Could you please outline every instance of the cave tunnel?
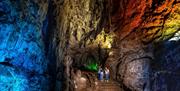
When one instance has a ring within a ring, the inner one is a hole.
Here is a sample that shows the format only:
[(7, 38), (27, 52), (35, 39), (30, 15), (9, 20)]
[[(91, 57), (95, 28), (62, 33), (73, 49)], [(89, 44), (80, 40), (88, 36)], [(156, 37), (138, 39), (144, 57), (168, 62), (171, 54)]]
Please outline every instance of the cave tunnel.
[[(180, 91), (180, 0), (0, 0), (0, 91)], [(107, 68), (109, 73), (110, 79), (105, 78), (99, 79), (98, 76), (102, 75), (106, 76)], [(99, 75), (100, 68), (104, 71)]]

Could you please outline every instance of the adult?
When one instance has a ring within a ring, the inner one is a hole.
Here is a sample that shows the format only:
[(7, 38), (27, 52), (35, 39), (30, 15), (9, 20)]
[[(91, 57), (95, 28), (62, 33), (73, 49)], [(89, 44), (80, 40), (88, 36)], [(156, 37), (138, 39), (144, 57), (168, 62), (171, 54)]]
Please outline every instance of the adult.
[(98, 74), (98, 80), (104, 81), (103, 80), (104, 74), (102, 69), (103, 68), (99, 67)]
[(106, 66), (105, 69), (105, 81), (108, 82), (110, 78), (110, 74), (108, 73), (110, 73), (108, 68)]

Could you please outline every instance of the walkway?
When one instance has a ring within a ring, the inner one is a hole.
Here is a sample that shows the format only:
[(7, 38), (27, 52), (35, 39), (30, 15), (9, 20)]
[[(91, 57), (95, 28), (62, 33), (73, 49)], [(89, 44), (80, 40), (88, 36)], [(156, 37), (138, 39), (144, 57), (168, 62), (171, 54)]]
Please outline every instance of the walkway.
[(106, 82), (102, 81), (97, 81), (95, 87), (85, 88), (77, 91), (123, 91), (120, 87), (120, 86), (117, 82), (113, 81)]
[(98, 81), (98, 86), (97, 84), (98, 90), (96, 91), (122, 91), (119, 84), (118, 83), (114, 81), (104, 82)]

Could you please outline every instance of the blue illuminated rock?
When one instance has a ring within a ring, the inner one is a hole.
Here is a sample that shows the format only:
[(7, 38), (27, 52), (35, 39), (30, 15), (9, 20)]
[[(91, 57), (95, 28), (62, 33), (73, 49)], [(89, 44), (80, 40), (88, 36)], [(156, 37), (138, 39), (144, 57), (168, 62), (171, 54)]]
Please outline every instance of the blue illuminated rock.
[(49, 79), (45, 76), (39, 74), (39, 75), (26, 72), (24, 69), (21, 69), (17, 67), (13, 67), (13, 65), (9, 66), (0, 65), (0, 70), (2, 74), (0, 74), (0, 90), (3, 91), (48, 91), (49, 89), (48, 85), (49, 83)]
[(3, 0), (1, 1), (0, 2), (0, 73), (1, 71), (0, 78), (0, 91), (48, 91), (48, 86), (49, 80), (48, 75), (44, 75), (47, 71), (47, 67), (48, 61), (45, 55), (44, 48), (44, 44), (42, 38), (42, 33), (43, 21), (45, 20), (47, 13), (48, 8), (48, 4), (47, 0), (42, 0), (44, 1), (38, 0), (30, 0), (26, 1), (22, 0)]

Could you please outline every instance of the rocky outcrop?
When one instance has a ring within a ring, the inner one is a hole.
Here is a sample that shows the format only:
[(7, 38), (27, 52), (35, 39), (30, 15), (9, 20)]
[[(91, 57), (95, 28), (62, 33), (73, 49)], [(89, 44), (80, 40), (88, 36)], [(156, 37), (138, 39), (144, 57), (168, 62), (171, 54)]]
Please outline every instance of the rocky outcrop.
[[(112, 47), (112, 49), (111, 54), (106, 63), (108, 65), (110, 65), (113, 74), (112, 75), (113, 78), (116, 79), (127, 87), (134, 91), (149, 91), (151, 88), (149, 84), (151, 80), (154, 76), (152, 70), (154, 71), (154, 69), (152, 69), (154, 65), (155, 64), (151, 65), (150, 64), (155, 61), (152, 60), (158, 61), (155, 57), (154, 59), (153, 49), (157, 47), (153, 43), (167, 40), (173, 36), (179, 29), (180, 23), (176, 22), (176, 18), (180, 14), (176, 12), (180, 10), (177, 8), (179, 5), (179, 1), (177, 1), (173, 0), (169, 1), (141, 0), (137, 1), (132, 0), (126, 1), (128, 0), (119, 0), (121, 1), (116, 0), (112, 0), (112, 4), (111, 23), (111, 31), (115, 31), (117, 38), (115, 39), (115, 43)], [(163, 88), (158, 89), (163, 91)], [(156, 90), (152, 87), (153, 91)], [(159, 65), (160, 68), (163, 65)], [(178, 86), (178, 84), (175, 85)]]
[(138, 37), (137, 36), (139, 35), (128, 36), (124, 41), (117, 41), (117, 44), (119, 45), (114, 46), (110, 52), (111, 54), (108, 58), (106, 62), (106, 65), (109, 65), (111, 69), (111, 73), (112, 77), (121, 83), (126, 85), (129, 89), (140, 91), (145, 89), (149, 89), (149, 82), (150, 76), (149, 74), (151, 69), (150, 64), (150, 63), (152, 60), (153, 55), (152, 54), (152, 49), (151, 45), (143, 45)]
[(40, 1), (42, 0), (30, 0), (26, 1), (22, 0), (1, 0), (0, 3), (0, 57), (0, 90), (3, 91), (48, 91), (50, 87), (46, 86), (49, 85), (49, 77), (47, 73), (47, 69), (48, 61), (46, 57), (45, 56), (44, 48), (44, 44), (42, 40), (42, 32), (41, 30), (43, 26), (43, 21), (45, 20), (47, 12), (48, 6), (48, 1), (46, 0)]
[(70, 55), (71, 60), (73, 60), (72, 64), (76, 66), (81, 66), (86, 63), (88, 59), (89, 60), (93, 58), (97, 63), (104, 58), (101, 54), (106, 54), (106, 51), (100, 49), (111, 47), (112, 38), (113, 36), (108, 35), (104, 32), (102, 28), (105, 24), (104, 23), (106, 20), (106, 15), (104, 11), (104, 3), (106, 3), (102, 0), (98, 0), (94, 1), (90, 0), (83, 1), (69, 0), (71, 1), (65, 0), (63, 1), (54, 1), (56, 8), (55, 6), (54, 12), (56, 12), (54, 16), (56, 17), (55, 20), (56, 26), (55, 24), (54, 33), (52, 36), (51, 40), (55, 50), (56, 50), (56, 54), (54, 54), (58, 57), (56, 58), (57, 62), (57, 81), (60, 85), (63, 81), (65, 85), (66, 84), (64, 89), (67, 91), (72, 87), (67, 85), (71, 82), (70, 73), (72, 69), (72, 65), (67, 64), (70, 62), (66, 62), (65, 58)]

